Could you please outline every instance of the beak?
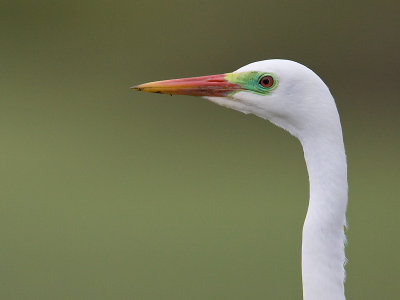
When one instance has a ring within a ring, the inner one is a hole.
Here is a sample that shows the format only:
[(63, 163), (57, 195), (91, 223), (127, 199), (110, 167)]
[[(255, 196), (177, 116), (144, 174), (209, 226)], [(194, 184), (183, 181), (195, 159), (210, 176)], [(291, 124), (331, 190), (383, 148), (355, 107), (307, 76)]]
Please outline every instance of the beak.
[(225, 74), (198, 77), (186, 78), (152, 82), (131, 87), (133, 90), (146, 92), (176, 95), (208, 96), (217, 97), (223, 97), (227, 96), (233, 92), (243, 90), (241, 86), (226, 80), (231, 77), (229, 72)]

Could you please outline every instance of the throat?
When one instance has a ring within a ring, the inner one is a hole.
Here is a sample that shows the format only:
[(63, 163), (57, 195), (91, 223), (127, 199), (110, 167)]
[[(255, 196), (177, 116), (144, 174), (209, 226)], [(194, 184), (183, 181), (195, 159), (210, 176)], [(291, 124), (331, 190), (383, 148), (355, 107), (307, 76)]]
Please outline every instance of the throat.
[(308, 210), (303, 229), (302, 256), (303, 295), (305, 300), (329, 299), (336, 300), (345, 299), (344, 292), (345, 269), (344, 271), (345, 257), (344, 247), (345, 243), (345, 236), (347, 196), (348, 187), (347, 182), (347, 165), (340, 124), (338, 130), (332, 134), (317, 135), (301, 140), (306, 161), (310, 184), (310, 197)]

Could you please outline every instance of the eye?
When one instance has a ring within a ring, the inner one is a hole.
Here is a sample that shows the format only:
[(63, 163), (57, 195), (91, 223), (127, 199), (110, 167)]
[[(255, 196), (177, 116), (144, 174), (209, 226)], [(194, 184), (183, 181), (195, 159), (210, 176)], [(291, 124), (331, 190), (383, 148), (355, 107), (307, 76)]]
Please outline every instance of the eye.
[(274, 85), (274, 80), (272, 76), (269, 75), (261, 77), (260, 82), (259, 80), (259, 84), (265, 88), (269, 88)]

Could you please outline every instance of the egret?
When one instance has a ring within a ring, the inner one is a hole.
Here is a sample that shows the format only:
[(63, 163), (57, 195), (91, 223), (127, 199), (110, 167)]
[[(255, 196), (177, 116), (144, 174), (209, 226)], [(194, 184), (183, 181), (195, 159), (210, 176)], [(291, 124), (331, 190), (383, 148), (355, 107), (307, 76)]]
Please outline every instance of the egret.
[(303, 148), (309, 179), (309, 203), (302, 234), (302, 279), (304, 300), (345, 300), (344, 286), (345, 276), (345, 242), (346, 212), (348, 197), (347, 166), (340, 119), (335, 102), (328, 88), (318, 75), (306, 67), (293, 61), (276, 59), (251, 63), (231, 73), (216, 75), (151, 82), (131, 87), (138, 91), (157, 93), (201, 96), (219, 105), (248, 114), (254, 114), (286, 130), (299, 140)]

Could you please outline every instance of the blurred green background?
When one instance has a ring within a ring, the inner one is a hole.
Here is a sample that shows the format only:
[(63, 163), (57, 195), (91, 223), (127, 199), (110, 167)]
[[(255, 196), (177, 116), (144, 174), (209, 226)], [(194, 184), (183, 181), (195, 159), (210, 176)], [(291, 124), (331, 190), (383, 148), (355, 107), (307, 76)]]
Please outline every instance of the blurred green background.
[(200, 98), (136, 93), (128, 89), (132, 85), (155, 80), (229, 72), (254, 61), (272, 58), (287, 58), (305, 64), (321, 76), (334, 94), (341, 116), (349, 163), (348, 256), (346, 291), (348, 299), (397, 299), (400, 292), (399, 191), (400, 116), (399, 92), (400, 58), (399, 5), (394, 1), (0, 1), (0, 299), (301, 299), (300, 258), (302, 225), (308, 204), (308, 180), (300, 144), (287, 133), (256, 117), (219, 107)]

